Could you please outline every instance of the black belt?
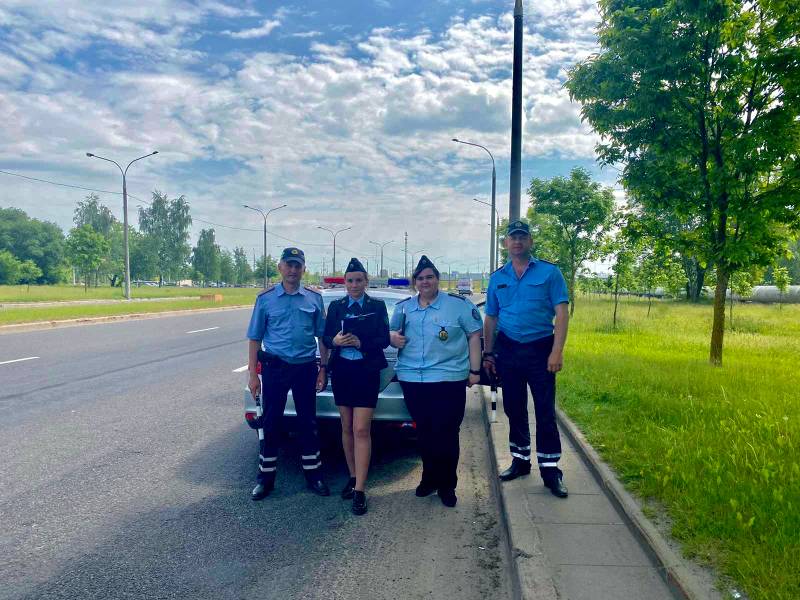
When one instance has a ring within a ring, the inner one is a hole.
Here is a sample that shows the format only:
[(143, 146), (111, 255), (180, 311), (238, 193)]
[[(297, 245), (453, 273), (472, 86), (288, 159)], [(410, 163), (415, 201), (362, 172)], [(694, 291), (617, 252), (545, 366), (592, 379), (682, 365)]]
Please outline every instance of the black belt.
[(316, 359), (310, 359), (301, 363), (290, 363), (286, 361), (278, 356), (259, 349), (257, 357), (259, 361), (267, 366), (277, 368), (284, 368), (290, 366), (304, 365), (312, 362), (316, 362)]
[(553, 334), (528, 342), (519, 342), (508, 336), (503, 332), (499, 332), (497, 336), (497, 344), (516, 349), (535, 349), (541, 347), (551, 346), (554, 338)]

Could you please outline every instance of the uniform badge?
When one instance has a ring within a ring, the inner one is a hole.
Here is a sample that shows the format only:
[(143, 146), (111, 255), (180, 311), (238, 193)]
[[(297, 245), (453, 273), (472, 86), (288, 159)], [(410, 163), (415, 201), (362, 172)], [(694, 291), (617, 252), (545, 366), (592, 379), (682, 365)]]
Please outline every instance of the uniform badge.
[(472, 311), (472, 313), (473, 319), (478, 320), (480, 320), (480, 314), (477, 308), (473, 308)]
[(440, 327), (440, 331), (438, 333), (438, 338), (442, 341), (447, 341), (449, 337), (449, 335), (445, 327), (446, 326), (441, 325)]

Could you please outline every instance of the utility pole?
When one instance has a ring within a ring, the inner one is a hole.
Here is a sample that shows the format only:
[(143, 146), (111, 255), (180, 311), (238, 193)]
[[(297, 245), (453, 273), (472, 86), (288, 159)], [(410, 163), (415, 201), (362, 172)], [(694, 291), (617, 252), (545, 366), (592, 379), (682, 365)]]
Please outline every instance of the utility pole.
[(336, 271), (336, 238), (338, 234), (348, 230), (352, 229), (352, 227), (347, 227), (339, 230), (335, 232), (333, 230), (320, 226), (316, 228), (327, 231), (332, 234), (333, 240), (333, 248), (332, 271), (332, 275), (335, 275)]
[(253, 210), (261, 214), (264, 220), (263, 233), (263, 247), (264, 267), (263, 286), (265, 290), (269, 282), (267, 258), (268, 253), (267, 248), (267, 218), (271, 212), (288, 206), (285, 204), (275, 207), (267, 211), (266, 213), (260, 209), (245, 204), (243, 207)]
[(512, 126), (511, 141), (510, 174), (509, 220), (514, 221), (520, 218), (521, 172), (522, 105), (522, 61), (523, 39), (523, 11), (522, 0), (515, 0), (514, 17), (514, 32), (512, 86)]
[(408, 235), (407, 230), (404, 234), (404, 278), (408, 278), (409, 274), (408, 269)]

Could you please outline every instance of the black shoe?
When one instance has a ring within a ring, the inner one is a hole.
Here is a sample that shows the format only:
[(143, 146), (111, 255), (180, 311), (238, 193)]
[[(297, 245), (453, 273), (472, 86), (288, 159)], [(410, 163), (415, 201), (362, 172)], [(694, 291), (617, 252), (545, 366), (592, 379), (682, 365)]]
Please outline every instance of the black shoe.
[(457, 497), (454, 490), (443, 490), (438, 490), (438, 494), (443, 505), (447, 507), (455, 507), (457, 502)]
[(510, 467), (499, 474), (499, 478), (504, 481), (510, 481), (522, 476), (530, 474), (531, 469), (531, 465), (529, 461), (525, 461), (520, 459), (514, 458)]
[(434, 487), (422, 482), (416, 487), (415, 494), (418, 497), (426, 497), (430, 495), (436, 491), (436, 487)]
[(341, 499), (349, 499), (353, 498), (354, 487), (356, 483), (356, 477), (350, 477), (348, 481), (344, 487), (341, 492)]
[(359, 491), (353, 490), (352, 509), (352, 513), (356, 515), (364, 515), (367, 511), (367, 502), (365, 493), (363, 491)]
[(330, 496), (330, 491), (327, 485), (320, 479), (316, 479), (314, 480), (307, 480), (307, 487), (314, 493), (320, 496)]
[(274, 488), (274, 482), (269, 482), (267, 483), (258, 483), (254, 488), (251, 493), (251, 499), (254, 501), (258, 501), (262, 500), (269, 495)]
[(564, 498), (568, 497), (568, 490), (563, 483), (562, 477), (560, 476), (544, 483), (548, 487), (553, 495), (560, 498)]

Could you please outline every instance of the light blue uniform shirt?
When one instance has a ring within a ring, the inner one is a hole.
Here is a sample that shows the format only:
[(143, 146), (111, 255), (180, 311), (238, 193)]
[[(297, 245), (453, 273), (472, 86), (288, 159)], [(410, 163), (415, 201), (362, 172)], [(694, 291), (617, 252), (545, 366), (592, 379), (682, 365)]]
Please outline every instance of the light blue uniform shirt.
[(287, 293), (280, 282), (270, 290), (259, 294), (254, 307), (247, 333), (247, 339), (262, 342), (263, 349), (289, 363), (297, 364), (316, 359), (317, 345), (315, 337), (323, 336), (325, 321), (324, 305), (321, 295), (302, 286), (293, 294)]
[[(405, 314), (404, 334), (407, 339), (405, 347), (399, 351), (395, 370), (399, 381), (417, 382), (458, 381), (467, 379), (469, 372), (468, 335), (482, 329), (482, 319), (475, 305), (465, 298), (455, 297), (440, 291), (434, 301), (425, 308), (421, 308), (418, 301), (418, 295), (396, 303), (389, 329), (399, 331)], [(439, 334), (446, 331), (446, 339), (442, 340)]]
[(554, 334), (553, 321), (555, 314), (555, 306), (569, 301), (568, 293), (565, 281), (558, 267), (552, 263), (531, 257), (528, 266), (522, 277), (518, 277), (510, 261), (491, 275), (487, 292), (485, 312), (487, 316), (497, 317), (497, 329), (512, 339), (521, 343), (527, 343)]
[[(340, 357), (349, 360), (358, 360), (363, 358), (363, 354), (357, 349), (350, 346), (340, 348)], [(350, 309), (354, 304), (358, 304), (363, 310), (365, 296), (363, 295), (357, 300), (353, 300), (352, 297), (348, 297), (348, 309)]]

